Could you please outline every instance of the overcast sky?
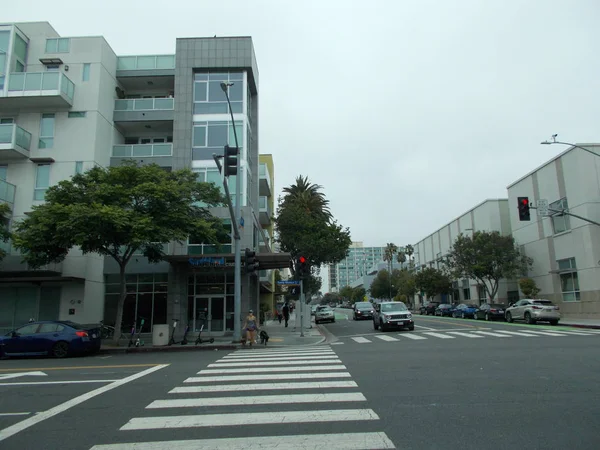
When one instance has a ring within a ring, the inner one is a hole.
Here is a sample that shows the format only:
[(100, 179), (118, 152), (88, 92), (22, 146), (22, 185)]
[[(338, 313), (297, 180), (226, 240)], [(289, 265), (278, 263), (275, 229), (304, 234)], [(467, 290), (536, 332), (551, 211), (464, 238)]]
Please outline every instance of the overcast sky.
[(374, 246), (414, 243), (487, 198), (506, 197), (506, 186), (566, 148), (559, 146), (540, 146), (539, 142), (557, 132), (560, 139), (572, 142), (599, 142), (600, 90), (599, 0), (370, 0), (366, 2), (347, 0), (158, 1), (106, 0), (91, 2), (59, 0), (19, 0), (6, 3), (2, 9), (2, 21), (49, 21), (62, 36), (104, 35), (117, 54), (175, 53), (175, 37), (251, 35), (253, 39), (260, 73), (260, 152), (274, 154), (277, 193), (301, 174), (322, 185), (336, 219), (351, 229), (352, 239)]

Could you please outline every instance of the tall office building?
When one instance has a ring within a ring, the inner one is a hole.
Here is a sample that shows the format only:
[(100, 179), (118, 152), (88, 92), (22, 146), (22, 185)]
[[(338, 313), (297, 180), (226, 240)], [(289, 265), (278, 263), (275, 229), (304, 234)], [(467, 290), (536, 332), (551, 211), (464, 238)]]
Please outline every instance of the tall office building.
[(385, 252), (385, 247), (364, 247), (362, 242), (353, 242), (348, 251), (347, 257), (338, 263), (329, 265), (329, 284), (331, 292), (337, 292), (345, 286), (349, 286), (358, 279), (367, 274), (372, 267), (383, 260)]
[[(192, 167), (200, 180), (222, 185), (212, 154), (222, 154), (224, 144), (235, 145), (234, 128), (221, 82), (228, 83), (241, 157), (241, 173), (229, 179), (232, 193), (238, 181), (241, 185), (242, 219), (237, 225), (242, 236), (241, 247), (256, 250), (262, 271), (289, 265), (289, 256), (272, 254), (268, 232), (269, 221), (260, 214), (268, 211), (270, 192), (262, 188), (261, 179), (272, 175), (273, 165), (266, 171), (259, 170), (258, 119), (258, 70), (251, 37), (197, 38), (176, 39), (176, 54), (158, 55), (117, 56), (103, 37), (61, 37), (48, 22), (0, 24), (0, 200), (12, 205), (11, 224), (22, 219), (32, 206), (42, 203), (47, 188), (93, 167), (118, 165), (127, 158), (142, 164), (155, 163), (169, 171)], [(220, 248), (190, 238), (185, 244), (171, 243), (165, 246), (166, 261), (151, 265), (140, 255), (134, 255), (127, 268), (127, 296), (122, 324), (127, 327), (145, 317), (145, 330), (177, 319), (197, 329), (202, 325), (213, 334), (228, 334), (233, 330), (234, 284), (232, 242), (229, 237)], [(118, 267), (114, 260), (97, 255), (85, 255), (73, 248), (65, 260), (34, 271), (22, 264), (16, 250), (7, 245), (8, 255), (0, 265), (0, 329), (9, 329), (30, 319), (67, 319), (79, 322), (114, 321), (118, 296)], [(249, 308), (257, 310), (261, 288), (260, 274), (242, 278), (242, 317)], [(233, 226), (226, 206), (211, 209), (229, 232)]]

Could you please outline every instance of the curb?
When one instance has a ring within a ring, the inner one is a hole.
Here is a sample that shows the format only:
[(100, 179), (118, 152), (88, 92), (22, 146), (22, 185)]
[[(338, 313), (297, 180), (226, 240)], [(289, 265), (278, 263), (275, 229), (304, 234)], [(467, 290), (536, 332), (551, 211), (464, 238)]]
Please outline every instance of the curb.
[(559, 326), (571, 327), (575, 328), (592, 329), (600, 329), (600, 325), (596, 325), (576, 324), (568, 324), (560, 323), (559, 321)]
[(107, 348), (101, 348), (98, 354), (112, 354), (135, 353), (171, 352), (196, 351), (235, 350), (239, 348), (239, 345), (231, 344), (226, 344), (222, 345), (202, 346), (180, 346), (176, 347), (172, 346), (156, 347), (139, 347)]

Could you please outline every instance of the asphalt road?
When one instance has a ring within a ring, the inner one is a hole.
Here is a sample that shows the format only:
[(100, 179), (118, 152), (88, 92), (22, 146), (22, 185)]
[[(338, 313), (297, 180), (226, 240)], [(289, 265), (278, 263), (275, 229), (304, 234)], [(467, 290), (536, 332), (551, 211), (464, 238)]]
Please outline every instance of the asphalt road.
[[(515, 325), (416, 316), (415, 332), (374, 332), (371, 321), (345, 320), (348, 310), (337, 310), (336, 322), (322, 327), (335, 335), (329, 345), (231, 351), (133, 354), (66, 359), (25, 359), (0, 361), (0, 449), (189, 450), (200, 448), (249, 449), (384, 449), (561, 449), (567, 446), (579, 449), (598, 449), (600, 433), (595, 423), (599, 413), (600, 333), (566, 334), (562, 327)], [(554, 334), (525, 333), (527, 329)]]

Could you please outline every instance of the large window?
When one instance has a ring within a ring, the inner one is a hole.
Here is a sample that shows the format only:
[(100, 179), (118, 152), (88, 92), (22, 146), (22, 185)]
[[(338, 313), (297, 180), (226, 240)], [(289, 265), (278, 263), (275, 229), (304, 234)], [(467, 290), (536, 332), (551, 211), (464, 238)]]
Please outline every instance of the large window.
[(190, 236), (188, 240), (188, 252), (190, 255), (207, 254), (225, 254), (232, 253), (232, 225), (230, 219), (222, 219), (222, 228), (218, 232), (218, 244), (206, 244), (200, 237)]
[(49, 186), (50, 172), (50, 164), (38, 164), (36, 170), (36, 176), (34, 194), (34, 200), (41, 201), (45, 200), (45, 192)]
[(90, 77), (91, 64), (89, 63), (84, 63), (83, 66), (82, 77), (82, 81), (89, 81)]
[[(570, 220), (568, 215), (559, 215), (558, 213), (554, 213), (551, 217), (554, 234), (561, 233), (570, 230)], [(548, 209), (557, 211), (568, 210), (567, 198), (563, 198), (559, 200), (550, 204)]]
[(46, 53), (68, 53), (70, 48), (70, 38), (54, 38), (52, 39), (47, 39), (46, 42), (46, 50), (45, 48)]
[(0, 165), (0, 180), (4, 180), (4, 182), (7, 178), (8, 165)]
[(42, 114), (40, 125), (39, 149), (49, 148), (53, 148), (54, 138), (55, 118), (55, 114)]
[[(221, 175), (216, 167), (214, 168), (194, 168), (193, 171), (196, 172), (198, 181), (201, 182), (213, 183), (220, 189), (222, 194), (225, 194)], [(233, 175), (228, 177), (228, 185), (230, 193), (230, 197), (233, 204), (235, 205), (235, 196), (237, 179), (237, 175)], [(206, 204), (203, 203), (198, 205), (199, 206), (206, 207)], [(242, 186), (243, 189), (243, 183)]]
[[(216, 121), (212, 122), (198, 122), (194, 123), (192, 142), (192, 160), (213, 160), (213, 153), (223, 155), (223, 150), (225, 145), (235, 146), (235, 139), (234, 128), (231, 121)], [(238, 143), (240, 147), (240, 154), (243, 154), (243, 131), (244, 123), (236, 120), (235, 133), (237, 133)]]
[(226, 114), (230, 112), (227, 103), (227, 98), (221, 86), (222, 82), (229, 84), (234, 83), (228, 89), (229, 96), (231, 103), (231, 108), (233, 113), (243, 113), (243, 72), (213, 73), (209, 73), (203, 72), (194, 74), (194, 114)]
[(567, 302), (580, 300), (580, 292), (575, 258), (569, 258), (557, 261), (560, 276), (563, 301)]

